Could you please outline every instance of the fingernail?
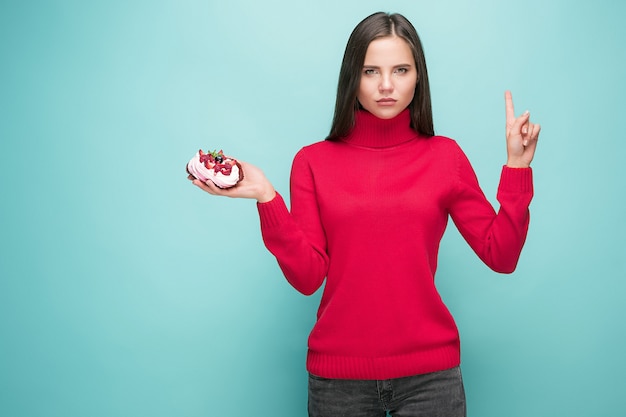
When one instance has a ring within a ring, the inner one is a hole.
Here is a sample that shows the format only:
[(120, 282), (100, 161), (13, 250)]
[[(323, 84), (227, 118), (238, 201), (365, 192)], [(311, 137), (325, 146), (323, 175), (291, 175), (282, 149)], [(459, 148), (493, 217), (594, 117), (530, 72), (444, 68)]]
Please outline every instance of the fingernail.
[(530, 113), (529, 110), (527, 110), (522, 114), (524, 115), (528, 115)]

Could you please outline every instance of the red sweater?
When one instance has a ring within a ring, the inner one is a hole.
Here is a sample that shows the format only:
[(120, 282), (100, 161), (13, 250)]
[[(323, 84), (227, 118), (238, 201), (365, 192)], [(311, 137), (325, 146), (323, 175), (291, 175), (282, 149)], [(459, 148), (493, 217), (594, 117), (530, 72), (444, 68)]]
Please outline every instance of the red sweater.
[(423, 137), (410, 128), (410, 115), (407, 109), (393, 120), (383, 120), (363, 111), (358, 113), (355, 128), (343, 141), (323, 141), (304, 147), (294, 158), (291, 177), (291, 213), (280, 195), (269, 202), (258, 204), (263, 238), (266, 246), (275, 257), (290, 284), (305, 295), (313, 294), (326, 281), (315, 325), (310, 335), (307, 362), (308, 371), (320, 377), (358, 379), (390, 379), (448, 369), (460, 364), (459, 334), (454, 320), (438, 294), (434, 282), (440, 242), (450, 216), (472, 249), (493, 270), (509, 274), (515, 269), (528, 230), (529, 206), (533, 193), (531, 169), (515, 169), (503, 167), (497, 197), (501, 207), (497, 214), (482, 192), (470, 163), (455, 141), (444, 137)]

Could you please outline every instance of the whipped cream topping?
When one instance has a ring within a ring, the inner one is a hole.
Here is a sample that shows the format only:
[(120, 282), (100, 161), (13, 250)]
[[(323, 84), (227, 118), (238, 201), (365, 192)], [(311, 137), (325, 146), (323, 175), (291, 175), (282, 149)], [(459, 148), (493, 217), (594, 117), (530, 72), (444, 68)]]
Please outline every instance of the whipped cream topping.
[(236, 185), (240, 177), (240, 168), (236, 161), (230, 158), (225, 159), (223, 163), (228, 163), (233, 166), (229, 175), (225, 175), (221, 172), (217, 172), (212, 168), (207, 168), (204, 163), (200, 161), (200, 152), (198, 151), (195, 156), (191, 159), (187, 165), (187, 169), (189, 173), (198, 179), (206, 183), (209, 180), (219, 187), (224, 188), (228, 188)]

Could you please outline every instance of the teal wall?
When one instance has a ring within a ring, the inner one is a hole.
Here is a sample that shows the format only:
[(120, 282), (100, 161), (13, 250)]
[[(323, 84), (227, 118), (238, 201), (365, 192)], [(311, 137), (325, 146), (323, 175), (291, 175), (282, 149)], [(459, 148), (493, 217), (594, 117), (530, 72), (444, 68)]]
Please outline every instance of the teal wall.
[(365, 16), (377, 10), (402, 12), (415, 24), (423, 40), (429, 65), (437, 132), (457, 139), (472, 161), (487, 195), (494, 202), (500, 167), (505, 161), (503, 91), (511, 88), (519, 114), (527, 108), (543, 128), (534, 165), (536, 185), (530, 233), (516, 274), (500, 277), (482, 265), (451, 225), (442, 244), (438, 285), (460, 326), (469, 417), (625, 416), (626, 268), (626, 199), (623, 172), (626, 56), (624, 51), (626, 3), (608, 0), (580, 2), (560, 0), (496, 1), (261, 1), (16, 1), (4, 0), (0, 5), (0, 183), (0, 415), (9, 417), (214, 416), (302, 416), (306, 414), (305, 345), (320, 295), (302, 296), (288, 285), (261, 240), (254, 202), (211, 198), (186, 182), (183, 166), (198, 148), (218, 148), (260, 166), (286, 196), (291, 158), (300, 147), (323, 138), (329, 128), (340, 61), (349, 32)]

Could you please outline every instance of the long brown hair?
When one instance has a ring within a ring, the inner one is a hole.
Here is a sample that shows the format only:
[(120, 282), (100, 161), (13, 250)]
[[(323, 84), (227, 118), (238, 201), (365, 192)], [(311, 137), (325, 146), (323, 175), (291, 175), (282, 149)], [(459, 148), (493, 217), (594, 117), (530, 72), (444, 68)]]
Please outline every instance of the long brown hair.
[(389, 36), (397, 36), (405, 40), (412, 51), (416, 66), (418, 77), (414, 98), (409, 105), (411, 117), (411, 127), (422, 134), (433, 137), (434, 132), (431, 101), (427, 70), (423, 49), (417, 32), (413, 25), (402, 15), (379, 12), (371, 15), (364, 19), (355, 27), (347, 43), (340, 71), (337, 92), (334, 116), (328, 140), (336, 140), (347, 135), (354, 126), (355, 113), (360, 107), (357, 98), (366, 52), (370, 42), (376, 39)]

